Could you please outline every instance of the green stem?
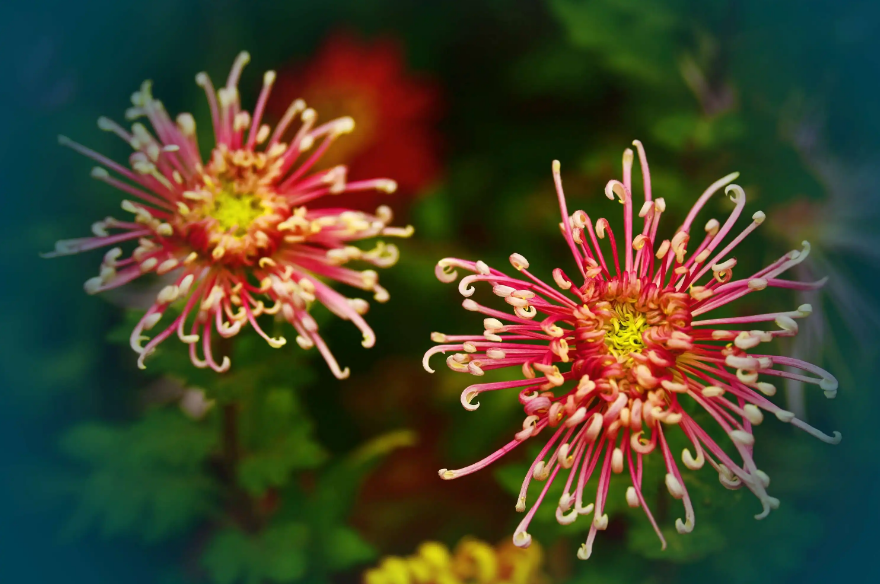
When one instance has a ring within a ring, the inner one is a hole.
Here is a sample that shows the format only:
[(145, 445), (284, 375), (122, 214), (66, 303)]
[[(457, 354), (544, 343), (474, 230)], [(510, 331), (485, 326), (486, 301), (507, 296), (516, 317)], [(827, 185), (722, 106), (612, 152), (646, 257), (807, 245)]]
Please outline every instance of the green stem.
[[(239, 431), (239, 417), (240, 411), (239, 402), (231, 401), (221, 405), (221, 459), (222, 475), (228, 487), (229, 501), (229, 513), (233, 521), (248, 532), (257, 532), (262, 528), (263, 524), (256, 507), (256, 503), (248, 493), (238, 485), (238, 468), (241, 457), (241, 451)], [(229, 339), (222, 339), (218, 348), (228, 355), (232, 352), (232, 344)]]

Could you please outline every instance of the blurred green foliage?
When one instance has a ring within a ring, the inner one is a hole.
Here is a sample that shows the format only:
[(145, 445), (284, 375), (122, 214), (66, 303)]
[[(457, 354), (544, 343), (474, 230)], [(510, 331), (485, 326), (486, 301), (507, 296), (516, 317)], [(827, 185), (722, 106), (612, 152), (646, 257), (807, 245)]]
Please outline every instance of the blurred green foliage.
[(246, 584), (258, 584), (262, 582), (296, 582), (306, 573), (307, 557), (305, 546), (308, 540), (308, 528), (300, 523), (290, 523), (266, 528), (255, 536), (251, 536), (235, 528), (219, 531), (212, 540), (205, 551), (202, 561), (212, 580), (220, 584), (231, 584), (235, 582), (242, 582)]
[(303, 411), (294, 394), (287, 390), (257, 388), (251, 406), (241, 417), (242, 448), (251, 453), (240, 463), (237, 479), (240, 485), (252, 495), (260, 495), (271, 487), (280, 487), (286, 483), (291, 472), (318, 467), (326, 458), (326, 453), (312, 435), (312, 423)]
[(62, 438), (61, 446), (65, 453), (85, 467), (86, 472), (79, 481), (72, 482), (68, 487), (77, 495), (78, 503), (72, 514), (70, 529), (81, 531), (93, 523), (97, 523), (105, 534), (136, 533), (149, 540), (158, 540), (191, 528), (196, 521), (216, 510), (217, 487), (203, 464), (217, 444), (216, 429), (207, 423), (194, 423), (179, 411), (155, 409), (128, 426), (116, 426), (88, 423), (74, 427)]

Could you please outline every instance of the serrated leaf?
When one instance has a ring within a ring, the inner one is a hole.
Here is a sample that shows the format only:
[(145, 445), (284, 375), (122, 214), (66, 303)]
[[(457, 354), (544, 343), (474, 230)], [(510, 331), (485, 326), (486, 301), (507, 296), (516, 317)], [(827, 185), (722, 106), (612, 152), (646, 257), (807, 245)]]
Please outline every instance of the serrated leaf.
[(375, 552), (356, 532), (344, 524), (365, 476), (389, 453), (398, 448), (414, 444), (416, 437), (412, 431), (401, 430), (383, 435), (369, 442), (321, 472), (314, 487), (306, 492), (297, 485), (288, 485), (284, 498), (295, 503), (285, 507), (282, 514), (289, 520), (306, 523), (310, 530), (308, 582), (324, 582), (330, 572), (374, 559)]
[(121, 427), (89, 423), (75, 427), (62, 437), (61, 448), (70, 457), (80, 462), (85, 468), (81, 476), (70, 485), (70, 490), (78, 501), (68, 528), (74, 531), (81, 531), (97, 523), (105, 534), (140, 532), (147, 540), (156, 540), (184, 530), (213, 509), (214, 484), (205, 467), (205, 461), (215, 445), (215, 432), (208, 424), (194, 422), (175, 409), (151, 411), (142, 419), (127, 427)]
[(271, 487), (279, 487), (286, 483), (293, 471), (318, 467), (326, 458), (326, 453), (313, 436), (311, 421), (306, 417), (294, 393), (290, 390), (277, 388), (258, 388), (253, 392), (251, 400), (244, 404), (245, 409), (241, 413), (241, 432), (242, 446), (246, 453), (238, 466), (238, 480), (240, 485), (252, 494), (259, 495)]
[(238, 469), (238, 483), (252, 495), (259, 495), (269, 488), (283, 485), (290, 477), (290, 472), (317, 467), (326, 459), (325, 451), (320, 445), (300, 432), (292, 432), (281, 440), (263, 450), (249, 455), (240, 462)]
[[(676, 70), (676, 59), (683, 22), (670, 5), (677, 4), (672, 0), (654, 3), (651, 10), (645, 10), (641, 3), (630, 0), (598, 0), (591, 2), (578, 2), (574, 0), (554, 0), (550, 5), (560, 22), (566, 30), (573, 45), (596, 52), (599, 61), (612, 71), (631, 79), (643, 80), (655, 84), (668, 83), (670, 79), (681, 82)], [(621, 42), (625, 37), (628, 42)]]
[(218, 532), (208, 544), (201, 560), (212, 582), (219, 584), (259, 584), (265, 582), (281, 583), (296, 582), (305, 572), (307, 565), (306, 545), (308, 540), (308, 528), (300, 523), (288, 523), (277, 526), (272, 526), (257, 534), (250, 534), (235, 528), (228, 529)]

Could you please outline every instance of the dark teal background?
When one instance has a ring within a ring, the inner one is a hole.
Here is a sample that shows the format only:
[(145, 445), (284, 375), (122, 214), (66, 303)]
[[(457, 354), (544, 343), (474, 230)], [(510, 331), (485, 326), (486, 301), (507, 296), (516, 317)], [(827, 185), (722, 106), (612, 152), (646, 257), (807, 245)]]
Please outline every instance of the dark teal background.
[[(447, 83), (449, 115), (443, 126), (451, 150), (480, 136), (458, 107), (486, 106), (505, 99), (505, 87), (496, 85), (488, 70), (506, 46), (529, 42), (530, 26), (537, 39), (564, 34), (542, 5), (530, 2), (268, 2), (154, 0), (149, 2), (61, 2), (38, 0), (2, 8), (0, 93), (3, 99), (0, 148), (2, 268), (2, 304), (0, 308), (0, 583), (135, 584), (160, 581), (186, 553), (186, 540), (145, 547), (132, 539), (69, 538), (62, 531), (65, 509), (54, 494), (53, 471), (61, 462), (55, 445), (60, 431), (79, 419), (116, 416), (131, 404), (125, 389), (132, 361), (125, 349), (105, 344), (106, 331), (120, 319), (117, 308), (81, 293), (81, 284), (95, 269), (96, 255), (42, 261), (37, 252), (50, 250), (55, 239), (84, 233), (88, 225), (117, 205), (106, 192), (94, 195), (86, 161), (57, 146), (58, 133), (77, 137), (101, 150), (118, 154), (121, 148), (95, 129), (95, 119), (104, 113), (118, 118), (143, 78), (153, 78), (171, 112), (189, 108), (200, 99), (192, 75), (208, 66), (217, 77), (241, 48), (249, 49), (259, 70), (277, 65), (269, 59), (307, 55), (328, 30), (340, 25), (399, 34), (410, 44), (410, 59), (421, 68), (438, 72)], [(878, 9), (869, 2), (788, 2), (782, 3), (730, 2), (730, 28), (747, 27), (775, 40), (740, 62), (752, 65), (735, 73), (743, 82), (768, 86), (768, 96), (792, 83), (805, 85), (827, 113), (826, 128), (831, 149), (844, 160), (863, 161), (880, 176), (880, 55)], [(821, 509), (827, 521), (821, 542), (787, 583), (879, 582), (880, 506), (878, 347), (876, 330), (864, 339), (842, 334), (839, 341), (853, 368), (842, 380), (838, 400), (817, 404), (834, 411), (833, 420), (845, 438), (835, 451), (840, 463), (811, 469), (818, 475), (833, 473), (837, 490)], [(540, 169), (549, 168), (549, 159), (573, 152), (593, 112), (569, 103), (572, 131), (563, 122), (541, 134), (544, 157), (533, 162)], [(861, 263), (849, 268), (876, 306), (877, 264)], [(874, 210), (880, 203), (880, 181), (857, 203)], [(782, 70), (771, 67), (769, 48), (793, 67)], [(517, 30), (513, 38), (497, 38), (494, 27)], [(595, 125), (605, 127), (611, 114), (596, 112)], [(438, 43), (455, 55), (438, 61)], [(456, 302), (446, 297), (447, 309), (456, 310)], [(865, 228), (880, 232), (876, 221)], [(458, 99), (466, 91), (480, 95)]]

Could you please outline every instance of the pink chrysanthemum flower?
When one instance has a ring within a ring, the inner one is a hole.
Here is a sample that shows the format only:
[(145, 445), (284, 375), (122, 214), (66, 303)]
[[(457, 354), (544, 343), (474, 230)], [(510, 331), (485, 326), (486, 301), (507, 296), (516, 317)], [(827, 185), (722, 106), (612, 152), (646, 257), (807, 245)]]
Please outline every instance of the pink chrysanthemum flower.
[[(60, 142), (100, 163), (91, 174), (137, 199), (123, 201), (122, 208), (135, 216), (128, 222), (109, 217), (92, 225), (93, 237), (60, 241), (51, 256), (67, 255), (126, 242), (138, 242), (130, 256), (117, 246), (106, 253), (98, 276), (87, 281), (84, 288), (91, 294), (122, 286), (149, 272), (171, 278), (131, 334), (131, 347), (140, 354), (138, 366), (162, 341), (174, 334), (190, 346), (191, 361), (198, 367), (210, 367), (219, 372), (229, 369), (229, 358), (216, 359), (211, 350), (212, 331), (229, 338), (249, 324), (274, 348), (286, 344), (284, 337), (272, 338), (256, 322), (260, 314), (279, 314), (295, 328), (301, 348), (317, 347), (337, 378), (346, 377), (319, 334), (317, 324), (307, 311), (315, 300), (361, 329), (365, 348), (374, 345), (375, 336), (362, 317), (369, 307), (365, 299), (347, 298), (329, 287), (324, 280), (332, 280), (373, 292), (376, 301), (386, 301), (389, 293), (378, 284), (375, 270), (359, 271), (342, 266), (353, 259), (383, 268), (396, 263), (398, 248), (381, 242), (367, 252), (351, 243), (380, 235), (408, 237), (413, 229), (388, 227), (392, 212), (383, 205), (373, 214), (339, 208), (308, 209), (308, 204), (320, 197), (358, 191), (395, 191), (396, 183), (388, 178), (347, 182), (345, 165), (318, 172), (309, 171), (338, 137), (354, 129), (352, 118), (341, 118), (317, 125), (317, 114), (301, 100), (294, 100), (274, 130), (260, 122), (276, 75), (268, 70), (253, 115), (241, 108), (237, 85), (250, 56), (244, 51), (236, 59), (225, 85), (216, 91), (206, 73), (196, 75), (196, 82), (205, 89), (211, 112), (215, 141), (206, 163), (199, 152), (193, 115), (183, 112), (173, 122), (161, 103), (153, 98), (148, 81), (132, 97), (133, 107), (126, 112), (127, 119), (146, 118), (153, 127), (154, 135), (141, 123), (134, 123), (130, 131), (103, 117), (98, 127), (116, 134), (134, 148), (128, 168), (62, 136)], [(169, 306), (176, 303), (181, 310), (150, 340), (143, 333), (156, 326)]]
[[(650, 511), (642, 491), (643, 457), (656, 451), (666, 466), (665, 483), (672, 497), (683, 500), (685, 518), (674, 523), (681, 534), (694, 528), (694, 512), (686, 486), (666, 435), (677, 426), (692, 446), (681, 451), (681, 460), (688, 469), (697, 470), (707, 462), (718, 472), (721, 484), (731, 489), (746, 487), (757, 496), (764, 510), (756, 518), (764, 518), (779, 502), (767, 493), (769, 476), (755, 465), (753, 428), (767, 411), (828, 443), (837, 443), (841, 434), (825, 435), (766, 399), (777, 391), (767, 378), (788, 378), (818, 385), (830, 399), (836, 394), (837, 382), (829, 373), (809, 363), (757, 351), (758, 344), (798, 333), (796, 320), (811, 313), (807, 304), (793, 311), (724, 318), (709, 318), (711, 311), (767, 287), (801, 290), (818, 288), (824, 282), (802, 283), (778, 278), (806, 258), (810, 246), (791, 252), (748, 278), (732, 279), (736, 259), (729, 253), (766, 218), (758, 211), (749, 226), (722, 246), (745, 205), (744, 191), (733, 182), (738, 172), (718, 180), (704, 192), (672, 238), (657, 244), (658, 223), (665, 208), (663, 199), (652, 199), (649, 170), (641, 142), (635, 141), (644, 178), (645, 203), (637, 210), (645, 225), (633, 236), (632, 149), (623, 155), (623, 181), (610, 180), (604, 192), (624, 204), (623, 258), (607, 220), (592, 221), (584, 210), (568, 215), (557, 160), (552, 167), (563, 223), (559, 226), (577, 265), (577, 283), (558, 267), (552, 271), (553, 287), (528, 271), (529, 263), (518, 253), (509, 257), (521, 277), (511, 277), (482, 263), (448, 258), (438, 262), (437, 277), (446, 283), (456, 279), (456, 267), (474, 273), (463, 278), (458, 288), (466, 298), (474, 293), (473, 283), (486, 282), (512, 309), (512, 314), (464, 299), (463, 308), (486, 315), (482, 335), (431, 335), (438, 344), (426, 353), (424, 365), (434, 353), (456, 351), (446, 359), (451, 370), (481, 377), (485, 371), (510, 367), (522, 368), (522, 380), (475, 384), (464, 389), (460, 400), (468, 411), (479, 407), (474, 401), (482, 392), (516, 388), (526, 416), (514, 439), (484, 460), (459, 470), (440, 470), (440, 477), (451, 480), (480, 470), (546, 429), (550, 436), (525, 477), (516, 508), (525, 512), (527, 490), (532, 479), (546, 483), (514, 533), (514, 544), (525, 547), (532, 541), (527, 529), (557, 475), (566, 482), (555, 516), (564, 525), (592, 512), (592, 527), (577, 556), (586, 560), (591, 554), (594, 537), (609, 524), (604, 510), (612, 473), (628, 473), (632, 483), (624, 495), (629, 506), (643, 509), (665, 548), (666, 542)], [(706, 235), (691, 253), (687, 249), (694, 219), (710, 197), (723, 188), (736, 206), (723, 225), (712, 218), (705, 226)], [(704, 410), (730, 439), (720, 444), (689, 414), (694, 405)], [(587, 503), (585, 486), (598, 473), (595, 501)], [(599, 245), (606, 237), (612, 250), (610, 263)], [(775, 323), (779, 330), (753, 330), (762, 323)]]

